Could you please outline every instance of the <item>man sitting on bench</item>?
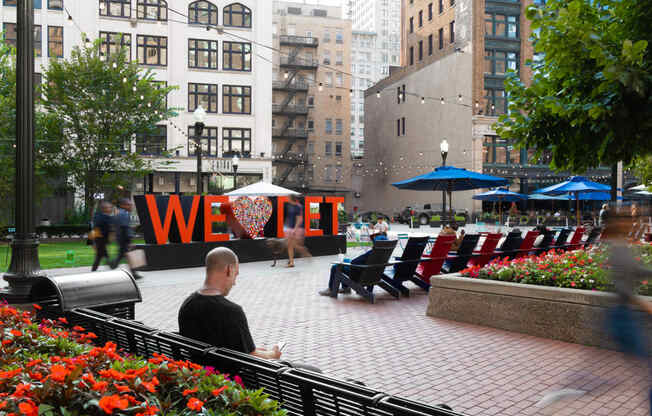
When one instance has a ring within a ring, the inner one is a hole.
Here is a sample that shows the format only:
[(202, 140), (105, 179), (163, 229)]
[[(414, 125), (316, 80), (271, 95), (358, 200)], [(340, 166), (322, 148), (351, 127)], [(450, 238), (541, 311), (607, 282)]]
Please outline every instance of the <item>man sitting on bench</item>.
[(219, 247), (210, 251), (206, 257), (206, 276), (203, 286), (197, 291), (191, 294), (183, 303), (179, 311), (178, 318), (180, 334), (186, 337), (210, 344), (216, 347), (223, 347), (267, 359), (280, 359), (281, 353), (276, 344), (271, 351), (256, 347), (251, 336), (246, 318), (242, 307), (226, 299), (231, 289), (235, 284), (239, 271), (239, 262), (235, 253), (226, 247)]

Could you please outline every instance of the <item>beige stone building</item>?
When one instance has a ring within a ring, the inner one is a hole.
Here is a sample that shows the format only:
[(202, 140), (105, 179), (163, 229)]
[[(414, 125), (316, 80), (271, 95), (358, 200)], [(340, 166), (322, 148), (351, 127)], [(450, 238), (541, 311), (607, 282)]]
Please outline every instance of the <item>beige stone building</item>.
[(273, 168), (274, 183), (310, 194), (337, 194), (346, 196), (346, 205), (350, 205), (351, 173), (350, 133), (351, 55), (351, 22), (341, 18), (341, 8), (288, 2), (273, 2), (273, 30), (274, 46), (281, 51), (274, 56), (272, 141), (274, 159)]
[[(513, 190), (523, 193), (567, 179), (568, 172), (555, 173), (550, 170), (545, 159), (532, 161), (533, 152), (514, 148), (511, 143), (498, 137), (492, 126), (507, 109), (504, 82), (508, 70), (515, 70), (526, 83), (532, 76), (532, 70), (527, 61), (535, 58), (529, 37), (531, 32), (524, 11), (534, 0), (402, 0), (402, 66), (365, 92), (365, 155), (361, 207), (365, 210), (379, 210), (390, 214), (408, 205), (416, 206), (430, 203), (436, 209), (442, 202), (442, 192), (398, 191), (391, 183), (425, 173), (442, 164), (440, 144), (444, 139), (449, 143), (447, 164), (510, 179)], [(453, 208), (471, 211), (481, 209), (480, 203), (471, 199), (473, 191), (453, 193)], [(605, 176), (605, 172), (598, 169), (587, 174), (595, 179)]]

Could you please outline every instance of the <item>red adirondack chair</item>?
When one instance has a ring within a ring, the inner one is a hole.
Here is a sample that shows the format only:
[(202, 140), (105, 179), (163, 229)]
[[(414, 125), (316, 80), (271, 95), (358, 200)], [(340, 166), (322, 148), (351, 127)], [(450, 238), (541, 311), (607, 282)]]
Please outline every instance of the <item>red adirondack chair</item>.
[(449, 250), (456, 238), (454, 235), (439, 235), (436, 240), (429, 255), (424, 257), (434, 259), (432, 260), (423, 262), (419, 264), (416, 273), (422, 280), (428, 284), (430, 284), (430, 277), (439, 274), (443, 264), (447, 257)]
[(521, 257), (528, 256), (533, 249), (534, 243), (539, 234), (539, 231), (528, 231), (519, 248), (517, 252), (516, 257)]
[(476, 266), (484, 266), (490, 261), (494, 254), (495, 249), (499, 242), (502, 237), (502, 233), (488, 233), (486, 238), (480, 250), (480, 251), (474, 253), (474, 257), (470, 258), (469, 265)]
[(582, 245), (582, 238), (585, 230), (584, 227), (577, 227), (570, 241), (564, 249), (569, 250), (574, 250), (580, 248)]

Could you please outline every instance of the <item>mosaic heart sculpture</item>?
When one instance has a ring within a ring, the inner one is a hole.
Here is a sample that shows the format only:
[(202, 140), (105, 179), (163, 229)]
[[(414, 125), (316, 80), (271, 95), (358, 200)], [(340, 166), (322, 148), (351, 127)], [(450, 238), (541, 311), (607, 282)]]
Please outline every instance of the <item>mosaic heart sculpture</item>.
[(233, 202), (232, 207), (233, 215), (242, 226), (252, 239), (257, 237), (264, 228), (266, 224), (269, 220), (272, 214), (273, 209), (272, 204), (268, 198), (261, 196), (252, 199), (246, 196), (240, 196)]

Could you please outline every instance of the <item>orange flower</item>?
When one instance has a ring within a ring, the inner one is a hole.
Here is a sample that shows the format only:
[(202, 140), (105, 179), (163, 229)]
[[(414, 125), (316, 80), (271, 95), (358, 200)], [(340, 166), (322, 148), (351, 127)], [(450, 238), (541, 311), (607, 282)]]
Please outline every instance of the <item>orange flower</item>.
[(23, 335), (23, 333), (22, 332), (18, 330), (13, 329), (9, 332), (15, 337), (19, 337)]
[(44, 361), (40, 359), (30, 360), (26, 365), (26, 367), (31, 367), (42, 363)]
[(219, 388), (212, 391), (212, 395), (216, 397), (220, 395), (223, 391), (227, 389), (227, 386), (223, 386)]
[(187, 406), (189, 409), (197, 411), (201, 411), (202, 408), (204, 403), (196, 398), (193, 397), (188, 400)]
[(64, 324), (68, 324), (68, 322), (66, 318), (65, 317), (62, 317), (58, 318), (58, 321)]
[(28, 374), (30, 378), (35, 380), (40, 381), (43, 379), (43, 375), (41, 373), (35, 372), (28, 372)]
[(104, 381), (100, 381), (100, 382), (93, 383), (91, 387), (94, 391), (102, 392), (106, 391), (106, 390), (108, 386), (108, 382)]
[(16, 389), (12, 396), (17, 397), (23, 397), (29, 392), (31, 388), (31, 384), (27, 383), (21, 383), (16, 386)]
[(125, 386), (117, 384), (114, 383), (114, 387), (121, 393), (131, 392), (130, 391), (132, 390), (127, 386)]
[(156, 392), (156, 388), (155, 388), (159, 383), (158, 379), (155, 377), (149, 382), (142, 382), (142, 386), (148, 391), (152, 393), (154, 393)]
[(49, 376), (52, 379), (59, 382), (64, 382), (66, 377), (70, 374), (70, 370), (69, 372), (64, 366), (60, 365), (53, 365), (51, 368), (51, 372)]
[(37, 310), (42, 310), (42, 307), (40, 305), (36, 304), (32, 304), (32, 307)]
[(115, 409), (123, 410), (127, 408), (129, 404), (128, 405), (128, 400), (122, 398), (116, 394), (109, 396), (104, 396), (100, 399), (99, 404), (103, 411), (108, 414), (112, 414)]
[(22, 370), (20, 369), (14, 369), (16, 370), (6, 371), (0, 371), (0, 379), (12, 378), (20, 373), (21, 373)]
[(2, 345), (8, 345), (12, 343), (13, 341), (10, 339), (4, 339), (6, 340), (2, 340)]
[(185, 396), (196, 393), (198, 389), (199, 388), (196, 388), (192, 389), (187, 389), (182, 392), (183, 396)]
[(24, 402), (20, 403), (18, 407), (19, 407), (20, 413), (27, 416), (38, 416), (38, 406), (36, 406), (33, 402), (29, 401), (28, 402)]
[(4, 409), (7, 405), (8, 404), (7, 400), (3, 400), (5, 401), (0, 402), (0, 409)]
[(86, 330), (82, 327), (77, 325), (72, 327), (73, 331), (76, 331), (81, 332)]

